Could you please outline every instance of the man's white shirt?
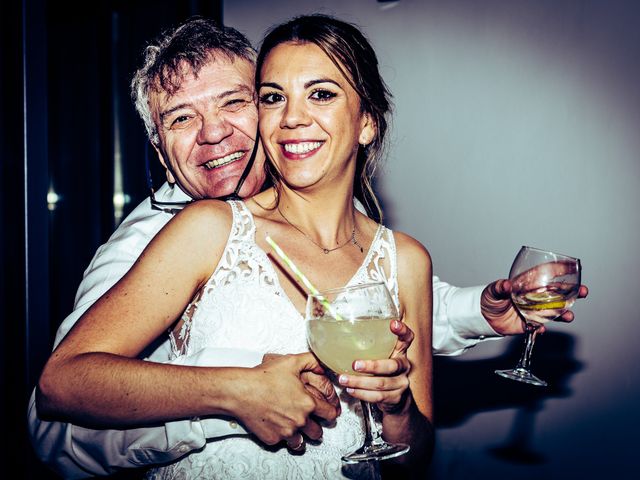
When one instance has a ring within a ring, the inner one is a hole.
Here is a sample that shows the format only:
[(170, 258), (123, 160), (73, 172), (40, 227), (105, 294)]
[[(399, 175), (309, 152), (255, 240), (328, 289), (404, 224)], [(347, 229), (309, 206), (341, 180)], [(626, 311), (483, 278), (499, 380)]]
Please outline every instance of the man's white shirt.
[[(207, 439), (248, 433), (232, 418), (213, 418), (180, 420), (153, 427), (119, 430), (93, 430), (66, 423), (41, 421), (38, 417), (33, 393), (28, 408), (29, 431), (32, 443), (39, 458), (67, 479), (83, 478), (96, 475), (106, 475), (123, 468), (141, 467), (172, 461), (192, 451), (203, 447)], [(100, 247), (86, 270), (76, 295), (74, 310), (62, 323), (57, 332), (54, 347), (58, 345), (73, 326), (89, 307), (125, 275), (151, 240), (173, 216), (152, 208), (148, 197), (124, 220), (107, 242)], [(433, 352), (437, 355), (457, 355), (483, 340), (499, 337), (480, 314), (480, 297), (483, 287), (458, 288), (442, 282), (433, 276)], [(188, 357), (181, 357), (171, 363), (184, 365), (253, 367), (261, 363), (265, 352), (208, 348)], [(155, 195), (158, 200), (164, 202), (187, 202), (190, 198), (177, 187), (165, 183)], [(147, 361), (170, 362), (170, 344), (168, 339), (152, 352), (148, 352)]]

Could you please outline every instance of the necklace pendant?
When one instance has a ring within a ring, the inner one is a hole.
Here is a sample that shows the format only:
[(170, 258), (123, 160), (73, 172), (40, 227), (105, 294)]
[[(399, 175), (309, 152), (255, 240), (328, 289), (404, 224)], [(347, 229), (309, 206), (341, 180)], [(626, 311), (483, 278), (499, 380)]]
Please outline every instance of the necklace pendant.
[(326, 248), (323, 248), (324, 255), (325, 254), (329, 254), (330, 252), (330, 250)]
[(364, 253), (364, 249), (363, 248), (357, 241), (355, 237), (355, 229), (354, 232), (352, 234), (352, 239), (351, 239), (354, 246), (355, 246), (359, 249), (361, 253)]

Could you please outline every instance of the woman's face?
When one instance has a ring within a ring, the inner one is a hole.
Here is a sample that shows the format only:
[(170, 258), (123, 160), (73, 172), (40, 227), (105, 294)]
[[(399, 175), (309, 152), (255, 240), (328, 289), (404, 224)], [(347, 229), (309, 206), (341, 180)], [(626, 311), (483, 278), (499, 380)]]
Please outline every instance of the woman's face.
[(260, 73), (259, 100), (259, 124), (260, 134), (268, 156), (275, 165), (288, 185), (295, 188), (312, 187), (325, 178), (332, 184), (339, 179), (352, 183), (355, 170), (355, 161), (359, 143), (368, 144), (373, 138), (375, 131), (369, 116), (361, 113), (359, 96), (328, 56), (316, 44), (287, 42), (275, 47), (266, 57)]

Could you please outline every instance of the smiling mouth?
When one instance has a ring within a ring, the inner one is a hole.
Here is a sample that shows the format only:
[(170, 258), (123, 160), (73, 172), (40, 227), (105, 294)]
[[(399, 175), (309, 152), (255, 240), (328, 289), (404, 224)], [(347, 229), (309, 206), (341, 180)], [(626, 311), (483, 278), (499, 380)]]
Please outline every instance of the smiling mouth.
[(202, 165), (207, 169), (210, 170), (224, 166), (237, 160), (243, 157), (246, 152), (242, 151), (238, 151), (240, 152), (235, 152), (225, 156), (221, 158), (211, 160)]
[(316, 141), (314, 142), (285, 143), (283, 145), (283, 149), (288, 153), (299, 155), (308, 153), (321, 147), (324, 142)]

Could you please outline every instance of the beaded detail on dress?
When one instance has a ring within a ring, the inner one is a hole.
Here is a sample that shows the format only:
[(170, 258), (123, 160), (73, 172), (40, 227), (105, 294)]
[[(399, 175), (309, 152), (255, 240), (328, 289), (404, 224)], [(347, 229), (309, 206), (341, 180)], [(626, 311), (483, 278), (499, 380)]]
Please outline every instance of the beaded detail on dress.
[[(178, 334), (170, 333), (173, 357), (193, 354), (205, 347), (238, 349), (274, 353), (298, 353), (308, 351), (303, 318), (286, 295), (279, 282), (276, 272), (267, 255), (255, 242), (256, 229), (252, 214), (241, 201), (230, 201), (233, 217), (231, 231), (221, 259), (213, 274), (182, 315), (183, 324)], [(285, 447), (265, 447), (249, 436), (228, 437), (207, 442), (203, 449), (169, 465), (151, 470), (146, 477), (154, 480), (177, 479), (310, 479), (367, 478), (369, 470), (356, 468), (342, 471), (341, 456), (359, 447), (364, 436), (359, 402), (340, 392), (342, 413), (332, 425), (324, 425), (323, 441), (318, 444), (308, 444), (303, 455), (291, 455)], [(379, 226), (365, 260), (347, 285), (354, 285), (374, 281), (385, 281), (398, 307), (398, 293), (395, 244), (392, 232), (383, 226)]]

